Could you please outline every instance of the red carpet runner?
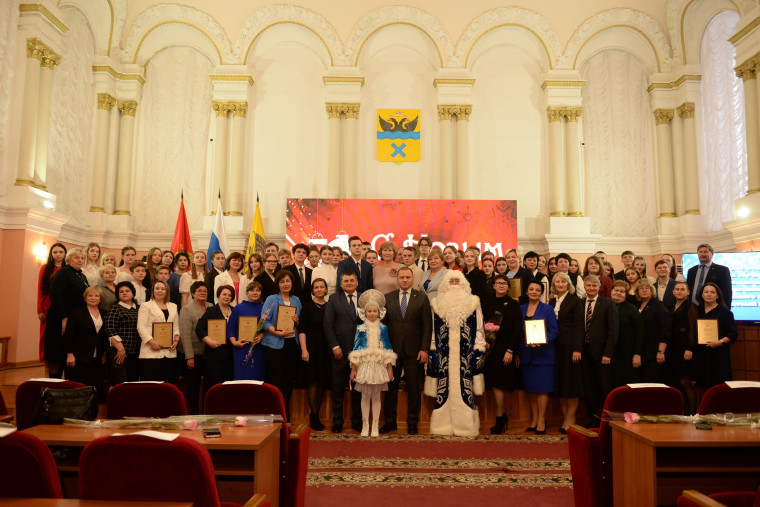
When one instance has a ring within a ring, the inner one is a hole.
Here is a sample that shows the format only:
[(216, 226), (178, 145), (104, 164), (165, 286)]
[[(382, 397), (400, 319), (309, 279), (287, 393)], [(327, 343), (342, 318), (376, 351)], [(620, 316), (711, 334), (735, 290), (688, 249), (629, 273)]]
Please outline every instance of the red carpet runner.
[(339, 435), (312, 433), (306, 496), (306, 506), (360, 505), (365, 506), (412, 505), (416, 507), (458, 505), (528, 505), (532, 507), (572, 505), (573, 501), (567, 443), (565, 437), (507, 435), (470, 438), (394, 435), (377, 438), (362, 438), (355, 434)]

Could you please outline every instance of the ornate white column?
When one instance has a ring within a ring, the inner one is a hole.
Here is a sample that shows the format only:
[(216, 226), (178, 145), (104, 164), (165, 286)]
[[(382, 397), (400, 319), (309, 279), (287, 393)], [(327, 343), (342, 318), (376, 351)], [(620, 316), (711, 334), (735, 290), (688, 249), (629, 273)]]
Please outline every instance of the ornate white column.
[(452, 162), (453, 154), (451, 124), (452, 112), (454, 106), (442, 105), (438, 105), (438, 112), (440, 131), (440, 159), (439, 163), (440, 171), (440, 198), (445, 199), (450, 199), (454, 197), (453, 186), (453, 179)]
[(660, 210), (659, 217), (675, 217), (674, 190), (674, 184), (672, 158), (672, 147), (670, 127), (670, 122), (674, 116), (674, 111), (671, 109), (656, 109), (654, 113), (656, 125), (658, 165), (659, 195)]
[(121, 114), (118, 159), (116, 196), (113, 215), (131, 215), (130, 208), (130, 195), (132, 172), (132, 162), (134, 131), (134, 126), (136, 110), (138, 105), (137, 101), (131, 100), (118, 101), (118, 108)]
[(332, 198), (338, 198), (340, 195), (340, 163), (341, 145), (340, 132), (341, 110), (341, 104), (337, 103), (326, 103), (326, 110), (328, 114), (329, 136), (328, 163), (328, 176), (327, 197)]
[(17, 174), (16, 185), (34, 186), (34, 180), (39, 100), (41, 61), (46, 46), (37, 38), (27, 39), (27, 55), (23, 102), (23, 111), (21, 123), (19, 162)]
[(228, 180), (227, 193), (229, 196), (229, 208), (226, 214), (233, 216), (242, 216), (243, 186), (243, 167), (245, 147), (245, 137), (246, 117), (248, 104), (247, 101), (230, 102), (233, 117), (232, 120), (232, 140), (231, 153), (230, 172)]
[(472, 105), (463, 105), (457, 107), (456, 113), (457, 123), (457, 135), (456, 139), (457, 151), (456, 159), (457, 163), (456, 171), (457, 175), (456, 197), (459, 199), (467, 199), (470, 197), (469, 186), (469, 116), (472, 111)]
[(692, 102), (684, 102), (677, 110), (679, 115), (683, 121), (683, 186), (685, 197), (685, 214), (700, 214), (698, 174), (697, 159), (695, 112), (695, 104)]
[(736, 75), (743, 79), (744, 88), (746, 135), (748, 167), (748, 195), (760, 192), (760, 117), (758, 107), (758, 98), (757, 71), (760, 64), (757, 56), (747, 61), (736, 68)]
[[(230, 106), (229, 102), (221, 101), (214, 101), (212, 104), (213, 109), (216, 113), (216, 131), (214, 141), (214, 176), (213, 180), (214, 184), (212, 193), (216, 195), (223, 190), (225, 191), (222, 195), (222, 205), (225, 210), (229, 210), (229, 194), (226, 192), (228, 179), (229, 129), (229, 118)], [(211, 199), (212, 210), (212, 214), (216, 212), (216, 199)]]
[(550, 106), (546, 108), (549, 122), (549, 165), (550, 183), (549, 181), (551, 199), (550, 204), (550, 216), (555, 217), (562, 217), (566, 215), (565, 210), (565, 181), (563, 151), (563, 127), (562, 123), (563, 117), (563, 111), (562, 107)]
[(344, 171), (345, 193), (344, 198), (356, 198), (357, 186), (357, 145), (358, 117), (360, 104), (354, 103), (352, 104), (343, 104), (346, 106), (345, 115), (346, 120), (345, 126), (344, 161)]
[(53, 72), (54, 67), (60, 64), (61, 57), (49, 48), (43, 50), (41, 62), (39, 89), (39, 99), (36, 142), (35, 145), (35, 164), (34, 177), (35, 185), (42, 189), (46, 189), (46, 179), (48, 146), (50, 119), (50, 107)]
[(583, 216), (581, 201), (581, 188), (579, 162), (579, 150), (578, 119), (582, 113), (582, 107), (566, 107), (562, 111), (566, 119), (565, 126), (565, 168), (566, 180), (565, 178), (567, 216), (574, 217), (578, 217)]
[(98, 107), (96, 119), (97, 125), (94, 167), (92, 183), (91, 204), (89, 212), (105, 213), (106, 181), (109, 143), (110, 111), (116, 103), (115, 99), (107, 93), (98, 93)]

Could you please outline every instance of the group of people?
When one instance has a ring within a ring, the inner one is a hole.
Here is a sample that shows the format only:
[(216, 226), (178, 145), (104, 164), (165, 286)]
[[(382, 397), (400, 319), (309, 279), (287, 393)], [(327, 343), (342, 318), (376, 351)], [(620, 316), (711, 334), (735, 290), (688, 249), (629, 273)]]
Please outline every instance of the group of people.
[[(188, 408), (194, 414), (202, 409), (202, 393), (217, 383), (235, 379), (266, 380), (283, 393), (289, 419), (291, 390), (297, 386), (307, 388), (311, 428), (325, 430), (318, 414), (326, 388), (331, 391), (332, 432), (342, 432), (345, 391), (351, 391), (351, 427), (366, 436), (396, 431), (399, 382), (404, 378), (408, 394), (407, 433), (417, 434), (422, 392), (436, 399), (430, 422), (430, 433), (475, 436), (480, 426), (476, 397), (491, 388), (497, 415), (492, 433), (503, 433), (508, 427), (508, 394), (519, 388), (526, 391), (532, 412), (528, 432), (545, 433), (549, 395), (559, 398), (564, 417), (560, 433), (575, 423), (579, 400), (583, 399), (592, 417), (598, 417), (606, 394), (616, 386), (638, 382), (663, 382), (682, 390), (689, 412), (696, 411), (699, 390), (732, 378), (728, 345), (738, 337), (731, 309), (731, 282), (729, 269), (712, 262), (713, 248), (703, 244), (697, 250), (701, 264), (689, 271), (685, 280), (675, 269), (675, 259), (667, 254), (655, 263), (656, 278), (646, 275), (646, 260), (626, 250), (621, 257), (624, 268), (616, 274), (601, 251), (587, 258), (583, 268), (564, 252), (548, 259), (531, 251), (521, 257), (513, 248), (502, 258), (470, 246), (463, 252), (450, 245), (438, 250), (426, 236), (414, 247), (399, 249), (392, 241), (381, 244), (376, 252), (354, 235), (346, 253), (338, 247), (297, 244), (287, 251), (270, 242), (261, 254), (211, 252), (211, 271), (206, 267), (206, 255), (150, 249), (144, 260), (137, 260), (134, 247), (122, 248), (120, 262), (92, 242), (84, 250), (55, 243), (40, 271), (38, 309), (41, 326), (40, 351), (53, 378), (63, 376), (100, 388), (105, 375), (111, 384), (137, 380), (186, 381)], [(698, 345), (697, 329), (700, 318), (717, 322), (717, 339)], [(380, 392), (386, 390), (383, 426), (379, 426)]]

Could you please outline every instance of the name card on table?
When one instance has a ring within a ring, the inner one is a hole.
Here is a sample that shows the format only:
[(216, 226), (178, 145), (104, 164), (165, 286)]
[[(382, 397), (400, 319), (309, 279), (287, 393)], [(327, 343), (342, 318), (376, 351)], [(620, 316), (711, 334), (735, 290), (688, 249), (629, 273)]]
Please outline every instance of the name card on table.
[(177, 433), (166, 433), (157, 431), (149, 430), (145, 430), (127, 434), (119, 433), (115, 433), (111, 436), (118, 436), (139, 435), (161, 440), (168, 441), (172, 441), (181, 435)]
[(760, 382), (752, 381), (726, 381), (725, 383), (731, 388), (756, 388), (760, 387)]
[(627, 384), (628, 386), (629, 387), (634, 389), (639, 388), (665, 388), (669, 387), (665, 384), (661, 383), (635, 383), (631, 384)]
[(226, 381), (221, 384), (223, 385), (262, 385), (264, 381), (250, 380), (234, 380), (232, 381)]

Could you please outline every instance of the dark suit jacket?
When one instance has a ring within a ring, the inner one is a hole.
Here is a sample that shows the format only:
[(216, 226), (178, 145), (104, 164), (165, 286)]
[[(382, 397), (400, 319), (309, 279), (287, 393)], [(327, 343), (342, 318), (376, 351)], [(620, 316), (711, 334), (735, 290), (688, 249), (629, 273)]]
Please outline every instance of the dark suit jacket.
[[(339, 346), (341, 349), (345, 358), (349, 352), (353, 350), (356, 328), (361, 321), (354, 311), (353, 314), (348, 302), (347, 297), (345, 293), (339, 290), (330, 297), (327, 303), (323, 322), (325, 337), (331, 350)], [(358, 307), (358, 297), (355, 297), (354, 304)], [(358, 295), (358, 290), (354, 295)]]
[(614, 280), (621, 280), (626, 281), (625, 273), (625, 269), (621, 270), (621, 271), (614, 273)]
[[(214, 281), (216, 277), (220, 274), (213, 266), (209, 273), (206, 274), (204, 278), (204, 284), (206, 285), (208, 292), (208, 302), (212, 303), (212, 304), (216, 303), (216, 296), (214, 290)], [(146, 294), (146, 301), (148, 297)]]
[(101, 357), (105, 349), (106, 337), (105, 312), (101, 312), (101, 318), (103, 321), (100, 331), (96, 331), (92, 318), (86, 306), (81, 306), (73, 310), (69, 316), (66, 329), (64, 336), (64, 345), (66, 353), (73, 353), (77, 364), (85, 364), (89, 363), (94, 359)]
[[(726, 306), (730, 308), (732, 299), (732, 288), (730, 271), (728, 267), (717, 264), (713, 262), (710, 267), (705, 277), (704, 283), (712, 282), (716, 284), (721, 290), (723, 296), (723, 300)], [(699, 266), (694, 266), (688, 270), (687, 277), (687, 284), (692, 295), (697, 279)], [(702, 302), (701, 293), (697, 296), (700, 303)]]
[(303, 302), (307, 301), (311, 299), (311, 291), (312, 269), (304, 265), (304, 270), (305, 286), (302, 286), (297, 266), (292, 264), (281, 269), (289, 271), (294, 275), (294, 286), (292, 290), (292, 294), (298, 297)]
[(470, 285), (472, 294), (479, 297), (482, 304), (488, 292), (486, 278), (486, 274), (479, 268), (477, 267), (468, 273), (463, 272)]
[(340, 261), (337, 267), (337, 286), (340, 287), (341, 283), (341, 276), (343, 272), (348, 271), (355, 273), (359, 282), (357, 290), (358, 294), (373, 288), (373, 269), (371, 264), (368, 261), (361, 259), (361, 277), (356, 267), (356, 263), (352, 257), (349, 257)]
[(419, 351), (429, 352), (432, 333), (432, 314), (428, 297), (425, 293), (410, 288), (409, 292), (406, 316), (402, 318), (399, 298), (401, 291), (396, 290), (386, 294), (386, 314), (383, 321), (388, 328), (389, 336), (394, 351), (400, 357), (416, 357)]
[[(655, 361), (659, 348), (659, 343), (669, 343), (671, 339), (672, 325), (672, 317), (668, 311), (660, 301), (653, 297), (640, 313), (643, 320), (643, 331), (644, 339), (642, 353), (642, 361)], [(635, 308), (640, 308), (640, 302)]]
[(268, 296), (273, 295), (279, 292), (277, 284), (276, 284), (265, 271), (255, 277), (254, 280), (262, 285), (262, 294), (261, 298), (263, 302)]
[[(573, 352), (582, 352), (585, 332), (584, 305), (576, 295), (568, 293), (565, 297), (560, 308), (558, 318), (558, 336), (555, 344)], [(555, 298), (549, 303), (552, 308), (555, 308), (557, 299)]]
[[(619, 325), (617, 309), (614, 302), (610, 299), (605, 298), (601, 296), (597, 296), (591, 319), (590, 328), (590, 349), (593, 359), (601, 362), (602, 356), (613, 358), (619, 332)], [(584, 340), (585, 338), (585, 323), (586, 305), (587, 297), (581, 300), (581, 308), (583, 313), (584, 325)]]
[[(676, 284), (676, 281), (672, 279), (669, 279), (662, 301), (663, 305), (671, 312), (675, 306), (676, 300), (673, 294), (673, 289)], [(655, 292), (655, 296), (658, 286), (658, 282), (654, 282)]]

